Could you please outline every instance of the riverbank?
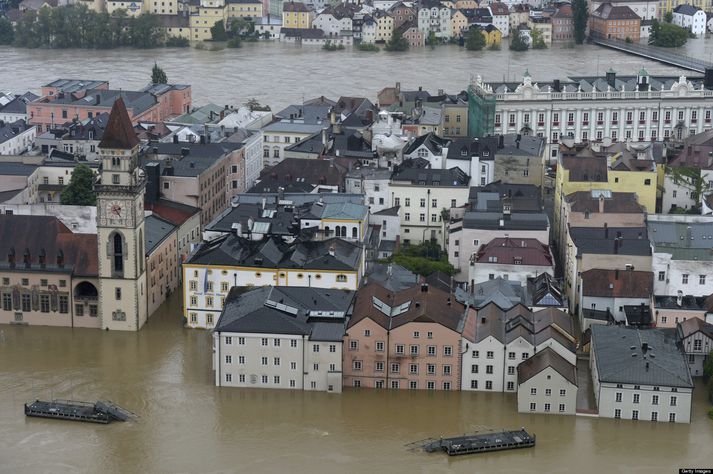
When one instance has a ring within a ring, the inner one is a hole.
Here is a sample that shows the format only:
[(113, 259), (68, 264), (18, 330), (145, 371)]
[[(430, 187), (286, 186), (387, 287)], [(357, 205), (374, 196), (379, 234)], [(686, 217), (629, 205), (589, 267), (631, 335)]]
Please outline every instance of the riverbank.
[[(318, 46), (305, 46), (276, 42), (244, 43), (242, 48), (206, 51), (189, 48), (86, 50), (49, 50), (0, 47), (0, 79), (1, 89), (14, 91), (37, 90), (43, 84), (60, 77), (85, 78), (85, 71), (92, 71), (90, 79), (109, 80), (112, 88), (137, 89), (146, 85), (150, 77), (150, 67), (156, 60), (167, 73), (169, 81), (192, 84), (194, 103), (239, 104), (253, 98), (276, 109), (314, 97), (323, 95), (334, 98), (342, 94), (375, 98), (378, 91), (399, 81), (404, 89), (415, 89), (420, 86), (434, 93), (439, 89), (454, 93), (465, 90), (472, 76), (479, 74), (487, 81), (508, 80), (519, 81), (527, 69), (535, 81), (562, 77), (600, 74), (611, 67), (621, 74), (634, 74), (643, 66), (652, 74), (691, 74), (683, 70), (587, 44), (574, 47), (552, 47), (545, 50), (514, 52), (504, 48), (499, 51), (467, 51), (455, 45), (450, 45), (412, 50), (406, 53), (364, 52), (353, 49), (335, 52), (324, 51)], [(703, 56), (713, 52), (713, 45), (702, 40), (691, 40), (686, 49), (686, 54)], [(78, 54), (82, 59), (80, 69), (77, 62)]]

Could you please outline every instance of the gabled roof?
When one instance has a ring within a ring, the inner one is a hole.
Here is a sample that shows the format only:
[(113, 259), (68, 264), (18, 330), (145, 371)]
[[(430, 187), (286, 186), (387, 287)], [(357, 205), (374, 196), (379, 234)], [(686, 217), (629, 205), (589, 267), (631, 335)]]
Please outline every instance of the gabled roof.
[(517, 366), (518, 378), (518, 384), (522, 384), (547, 368), (550, 367), (575, 386), (577, 386), (576, 367), (566, 360), (550, 347), (547, 347), (521, 363)]
[(553, 265), (553, 260), (548, 246), (541, 243), (536, 239), (526, 238), (506, 238), (493, 238), (488, 244), (482, 245), (475, 255), (475, 261), (480, 264), (525, 265), (544, 266), (549, 267)]
[(687, 4), (682, 4), (684, 5), (679, 5), (674, 8), (673, 12), (679, 14), (689, 16), (693, 16), (698, 12), (703, 10), (695, 6)]
[(683, 320), (685, 321), (678, 323), (677, 329), (681, 339), (686, 338), (696, 333), (700, 332), (707, 336), (708, 338), (713, 339), (713, 324), (707, 323), (703, 319), (694, 317)]
[(140, 143), (134, 131), (132, 123), (125, 106), (123, 98), (119, 97), (113, 104), (108, 121), (98, 148), (127, 149), (132, 149)]
[(599, 381), (605, 383), (615, 383), (672, 387), (693, 388), (690, 372), (683, 353), (677, 344), (676, 330), (656, 329), (638, 329), (613, 325), (596, 324), (591, 327), (593, 350)]
[(391, 291), (376, 283), (369, 283), (359, 290), (353, 314), (348, 326), (352, 327), (367, 317), (389, 331), (408, 323), (416, 321), (437, 323), (449, 329), (460, 333), (463, 329), (466, 317), (466, 308), (455, 300), (450, 294), (439, 289), (421, 285), (417, 285), (400, 291)]
[(422, 146), (425, 146), (433, 155), (441, 155), (443, 148), (447, 148), (451, 141), (450, 139), (440, 137), (433, 132), (429, 132), (416, 138), (414, 141), (407, 145), (403, 152), (404, 155), (408, 155), (412, 153)]
[(649, 298), (653, 292), (653, 273), (648, 271), (622, 270), (591, 269), (581, 273), (582, 287), (582, 295), (590, 297), (621, 298)]

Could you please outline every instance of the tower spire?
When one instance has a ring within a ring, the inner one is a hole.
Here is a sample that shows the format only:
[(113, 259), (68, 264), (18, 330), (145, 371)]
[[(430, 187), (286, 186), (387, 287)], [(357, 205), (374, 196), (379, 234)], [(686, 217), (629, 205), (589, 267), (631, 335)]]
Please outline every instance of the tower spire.
[(134, 131), (132, 123), (122, 97), (118, 97), (115, 101), (112, 107), (107, 124), (102, 139), (99, 144), (99, 148), (126, 149), (132, 149), (141, 142)]

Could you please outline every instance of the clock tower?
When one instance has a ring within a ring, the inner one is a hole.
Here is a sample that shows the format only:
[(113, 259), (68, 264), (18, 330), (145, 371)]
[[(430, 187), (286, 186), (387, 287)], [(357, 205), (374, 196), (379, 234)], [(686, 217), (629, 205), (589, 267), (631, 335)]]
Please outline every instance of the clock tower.
[(95, 187), (97, 194), (97, 230), (100, 294), (99, 305), (102, 329), (138, 331), (147, 320), (147, 303), (144, 212), (145, 179), (143, 171), (139, 169), (139, 148), (140, 142), (135, 133), (123, 100), (119, 98), (114, 103), (102, 138), (99, 144), (99, 151), (101, 162), (100, 180)]

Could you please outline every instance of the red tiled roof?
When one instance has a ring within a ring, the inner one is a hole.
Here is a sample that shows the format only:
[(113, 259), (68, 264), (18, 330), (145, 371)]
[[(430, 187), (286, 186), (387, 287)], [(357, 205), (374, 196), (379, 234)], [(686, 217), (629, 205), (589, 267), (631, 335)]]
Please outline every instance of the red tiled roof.
[(125, 106), (123, 99), (120, 96), (113, 104), (107, 124), (102, 139), (99, 144), (99, 148), (131, 149), (140, 143), (133, 128), (131, 120)]
[(159, 217), (175, 225), (179, 226), (196, 214), (200, 213), (200, 209), (180, 203), (176, 203), (165, 199), (160, 199), (159, 201), (152, 203), (145, 203), (145, 210), (150, 210)]
[(97, 238), (95, 234), (74, 234), (60, 221), (56, 217), (44, 216), (0, 215), (0, 265), (7, 265), (10, 253), (14, 250), (16, 268), (24, 268), (23, 260), (26, 250), (30, 252), (30, 270), (41, 271), (39, 262), (40, 254), (44, 251), (47, 267), (56, 269), (57, 258), (61, 251), (64, 256), (64, 263), (66, 267), (73, 266), (75, 275), (90, 276), (98, 276), (98, 263)]
[(476, 254), (476, 262), (480, 263), (513, 264), (545, 266), (551, 266), (553, 263), (549, 247), (541, 243), (536, 239), (526, 238), (522, 239), (506, 237), (508, 238), (497, 238), (482, 246)]
[(582, 296), (605, 297), (647, 298), (651, 296), (653, 291), (653, 273), (644, 271), (592, 269), (581, 273), (582, 285)]

